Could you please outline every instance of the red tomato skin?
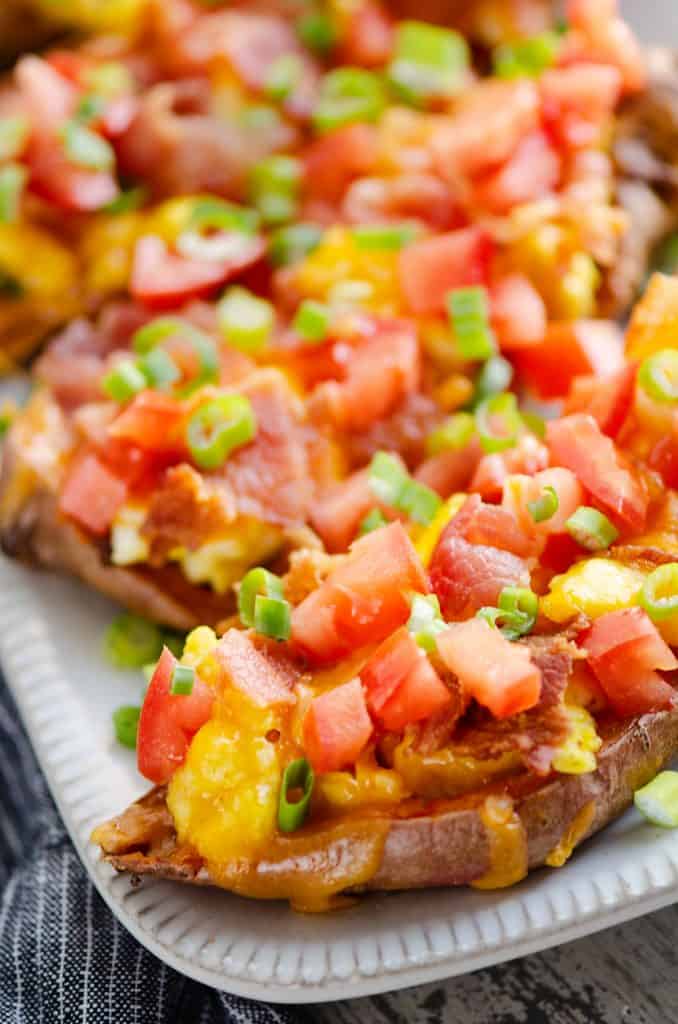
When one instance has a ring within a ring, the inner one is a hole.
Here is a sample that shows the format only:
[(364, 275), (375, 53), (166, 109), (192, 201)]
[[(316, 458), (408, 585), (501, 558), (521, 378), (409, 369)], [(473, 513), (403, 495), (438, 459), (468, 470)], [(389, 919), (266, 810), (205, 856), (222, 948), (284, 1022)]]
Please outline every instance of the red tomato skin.
[(521, 274), (510, 274), (493, 285), (490, 292), (491, 304), (491, 322), (502, 351), (520, 350), (541, 344), (545, 337), (547, 326), (547, 314), (545, 305), (540, 295), (528, 278)]
[(360, 674), (361, 681), (365, 690), (368, 709), (374, 717), (379, 717), (384, 707), (393, 696), (399, 687), (414, 669), (422, 653), (415, 640), (405, 627), (402, 627), (383, 642), (370, 658)]
[(29, 184), (32, 191), (66, 210), (78, 212), (96, 211), (115, 199), (120, 192), (117, 183), (111, 172), (91, 170), (78, 167), (67, 160), (60, 140), (50, 136), (35, 136), (29, 144), (27, 156), (30, 172)]
[(429, 487), (445, 499), (455, 493), (466, 489), (480, 461), (480, 447), (477, 439), (473, 438), (471, 442), (461, 449), (445, 451), (424, 460), (415, 471), (415, 478)]
[(438, 650), (447, 667), (457, 676), (463, 689), (491, 711), (493, 716), (502, 719), (527, 710), (537, 705), (541, 692), (541, 671), (531, 661), (529, 648), (509, 642), (501, 633), (479, 618), (473, 618), (463, 622), (454, 624), (438, 637)]
[(360, 646), (380, 642), (405, 623), (409, 615), (409, 592), (429, 593), (429, 583), (418, 556), (400, 522), (395, 522), (361, 538), (352, 547), (346, 562), (335, 570), (322, 585), (295, 608), (292, 615), (292, 640), (299, 651), (313, 664), (326, 664), (338, 660)]
[(78, 459), (67, 474), (59, 499), (59, 508), (62, 513), (72, 518), (91, 532), (98, 535), (104, 535), (108, 531), (115, 516), (127, 497), (127, 487), (124, 481), (115, 476), (94, 454), (86, 454), (83, 459)]
[(441, 712), (450, 705), (452, 699), (450, 692), (440, 678), (428, 658), (424, 656), (420, 658), (410, 673), (384, 707), (381, 714), (381, 722), (387, 731), (400, 732), (410, 724), (423, 721)]
[(450, 620), (472, 615), (481, 607), (496, 605), (499, 595), (504, 587), (529, 585), (530, 575), (525, 561), (512, 553), (488, 546), (471, 544), (457, 534), (450, 524), (443, 533), (433, 554), (429, 570), (431, 583), (434, 593), (438, 596), (443, 615)]
[(542, 344), (514, 352), (515, 365), (529, 386), (543, 399), (561, 398), (566, 396), (575, 378), (584, 375), (610, 375), (622, 370), (624, 365), (621, 335), (617, 326), (605, 321), (583, 321), (555, 322), (548, 325)]
[(18, 61), (14, 72), (16, 81), (29, 109), (34, 132), (42, 135), (51, 133), (73, 114), (79, 93), (72, 83), (48, 62), (35, 55), (26, 55)]
[(130, 284), (130, 294), (149, 309), (158, 310), (175, 308), (194, 298), (209, 296), (219, 287), (241, 271), (257, 262), (265, 252), (265, 244), (261, 238), (251, 238), (251, 244), (243, 249), (242, 258), (212, 261), (187, 259), (170, 252), (165, 242), (157, 236), (148, 235), (139, 239), (135, 248)]
[(140, 773), (158, 785), (166, 784), (174, 772), (185, 760), (191, 738), (210, 717), (214, 699), (212, 690), (196, 675), (191, 695), (173, 695), (170, 691), (172, 674), (177, 661), (168, 649), (164, 648), (148, 688), (140, 715), (137, 744), (137, 762)]
[(304, 719), (303, 730), (305, 752), (315, 772), (319, 774), (352, 766), (372, 736), (373, 729), (360, 680), (356, 678), (320, 695), (312, 701)]
[(672, 670), (678, 667), (678, 662), (645, 612), (639, 608), (630, 608), (600, 616), (580, 639), (580, 644), (587, 652), (589, 665), (602, 687), (607, 698), (618, 715), (625, 716), (635, 715), (676, 707), (677, 695), (672, 686), (658, 674), (657, 669)]
[(362, 519), (375, 507), (380, 506), (370, 486), (368, 470), (364, 469), (356, 472), (335, 486), (325, 495), (315, 502), (311, 510), (310, 523), (323, 541), (328, 551), (336, 553), (345, 551), (356, 537)]
[(413, 636), (403, 627), (386, 640), (373, 654), (361, 673), (361, 680), (365, 689), (368, 708), (375, 719), (388, 731), (399, 731), (409, 724), (423, 720), (447, 706), (451, 700), (451, 695), (424, 653), (418, 646)]
[(614, 439), (620, 432), (632, 407), (638, 366), (638, 363), (630, 363), (609, 377), (598, 378), (591, 376), (575, 378), (564, 405), (564, 414), (582, 411), (592, 415), (606, 435)]
[(411, 243), (403, 248), (399, 255), (399, 277), (401, 289), (409, 309), (417, 315), (437, 314), (445, 310), (446, 298), (450, 291), (464, 286), (486, 284), (493, 251), (493, 242), (489, 235), (478, 227), (468, 227)]
[(215, 656), (227, 675), (229, 683), (242, 692), (254, 703), (261, 707), (295, 703), (295, 698), (288, 683), (262, 651), (255, 647), (250, 636), (241, 630), (229, 629), (220, 640), (215, 652)]
[(541, 77), (540, 84), (544, 120), (547, 131), (560, 147), (566, 149), (579, 149), (593, 145), (598, 141), (608, 118), (615, 108), (620, 98), (622, 86), (622, 75), (618, 69), (602, 63), (588, 62), (584, 60), (570, 66), (547, 70)]
[(535, 132), (525, 137), (514, 152), (502, 167), (475, 181), (473, 187), (473, 197), (476, 204), (491, 213), (498, 215), (506, 214), (516, 205), (538, 200), (553, 192), (559, 182), (561, 171), (560, 157), (543, 132)]
[(137, 394), (132, 401), (117, 417), (109, 427), (109, 436), (138, 446), (146, 451), (165, 453), (175, 453), (179, 456), (186, 450), (180, 431), (185, 415), (183, 408), (175, 399), (154, 391), (148, 390)]
[(369, 173), (376, 161), (377, 151), (376, 133), (373, 127), (365, 124), (351, 124), (323, 135), (311, 144), (305, 155), (305, 191), (309, 197), (323, 200), (329, 203), (337, 203), (350, 182)]
[(642, 482), (624, 462), (613, 441), (603, 433), (595, 419), (588, 414), (578, 413), (550, 422), (547, 427), (547, 441), (553, 464), (563, 466), (575, 473), (583, 487), (621, 529), (638, 532), (643, 529), (646, 521), (649, 501), (647, 492)]
[(649, 466), (660, 474), (666, 486), (678, 490), (678, 438), (675, 425), (673, 431), (658, 441), (651, 450), (648, 460)]
[(393, 23), (380, 4), (371, 0), (365, 0), (350, 14), (342, 45), (342, 63), (364, 67), (380, 67), (389, 61), (392, 52), (394, 40), (394, 28)]

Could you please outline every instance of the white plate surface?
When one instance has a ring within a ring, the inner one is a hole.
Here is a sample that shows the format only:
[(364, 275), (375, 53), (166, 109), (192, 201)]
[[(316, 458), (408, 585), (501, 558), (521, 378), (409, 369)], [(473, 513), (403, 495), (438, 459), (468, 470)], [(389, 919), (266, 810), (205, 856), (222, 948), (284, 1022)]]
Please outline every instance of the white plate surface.
[(251, 902), (225, 893), (150, 881), (136, 888), (101, 862), (88, 840), (93, 825), (119, 811), (146, 789), (130, 754), (115, 745), (109, 716), (116, 705), (139, 701), (141, 683), (138, 673), (117, 673), (106, 665), (101, 654), (101, 637), (115, 610), (109, 603), (75, 583), (27, 571), (0, 558), (0, 657), (39, 759), (66, 824), (93, 881), (120, 921), (149, 949), (173, 967), (212, 986), (248, 997), (283, 1002), (310, 1002), (357, 997), (448, 977), (564, 942), (671, 903), (678, 895), (678, 832), (661, 831), (644, 824), (633, 810), (589, 844), (563, 869), (538, 871), (518, 887), (498, 893), (451, 890), (369, 897), (351, 909), (327, 916), (294, 915), (285, 905)]

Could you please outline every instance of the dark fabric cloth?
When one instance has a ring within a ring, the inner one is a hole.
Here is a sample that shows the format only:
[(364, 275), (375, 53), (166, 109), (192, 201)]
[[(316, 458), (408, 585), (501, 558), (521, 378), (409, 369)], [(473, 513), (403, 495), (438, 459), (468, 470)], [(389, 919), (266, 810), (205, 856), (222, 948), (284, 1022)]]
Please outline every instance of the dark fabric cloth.
[(222, 1024), (306, 1024), (314, 1018), (310, 1009), (269, 1006), (226, 995), (188, 979), (169, 968), (141, 946), (116, 920), (91, 884), (68, 837), (37, 764), (5, 682), (0, 677), (0, 1024), (152, 1024)]

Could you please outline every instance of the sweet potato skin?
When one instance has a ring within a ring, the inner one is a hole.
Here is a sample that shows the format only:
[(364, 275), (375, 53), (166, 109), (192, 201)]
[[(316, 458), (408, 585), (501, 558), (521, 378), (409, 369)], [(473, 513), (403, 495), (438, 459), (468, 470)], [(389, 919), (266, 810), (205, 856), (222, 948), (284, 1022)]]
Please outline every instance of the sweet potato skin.
[[(593, 807), (591, 821), (573, 845), (577, 845), (620, 815), (631, 803), (634, 791), (651, 779), (672, 757), (678, 748), (678, 710), (645, 715), (631, 721), (612, 723), (603, 729), (604, 743), (599, 754), (597, 771), (583, 775), (557, 776), (515, 803), (526, 834), (529, 869), (540, 867), (565, 838), (578, 815), (591, 803)], [(387, 836), (380, 866), (365, 888), (379, 891), (466, 885), (485, 875), (490, 865), (489, 837), (479, 814), (480, 798), (477, 805), (430, 816), (392, 820)], [(150, 875), (198, 884), (212, 883), (200, 860), (173, 841), (162, 790), (156, 788), (120, 816), (97, 829), (92, 839), (101, 845), (104, 858), (117, 869), (136, 875)], [(149, 830), (149, 820), (156, 828), (158, 815), (164, 815), (165, 828), (160, 845)], [(139, 807), (154, 810), (139, 829)]]

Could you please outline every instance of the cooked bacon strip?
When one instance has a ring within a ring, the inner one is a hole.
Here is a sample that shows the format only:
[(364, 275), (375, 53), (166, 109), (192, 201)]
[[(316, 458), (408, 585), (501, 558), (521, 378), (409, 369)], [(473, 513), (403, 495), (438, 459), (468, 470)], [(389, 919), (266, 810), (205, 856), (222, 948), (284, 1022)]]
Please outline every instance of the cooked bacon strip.
[(527, 768), (541, 775), (549, 773), (554, 750), (567, 738), (570, 727), (569, 717), (560, 703), (544, 708), (538, 707), (525, 713), (501, 720), (492, 719), (488, 716), (459, 733), (454, 745), (456, 751), (481, 760), (495, 758), (507, 752), (516, 751), (520, 754)]

